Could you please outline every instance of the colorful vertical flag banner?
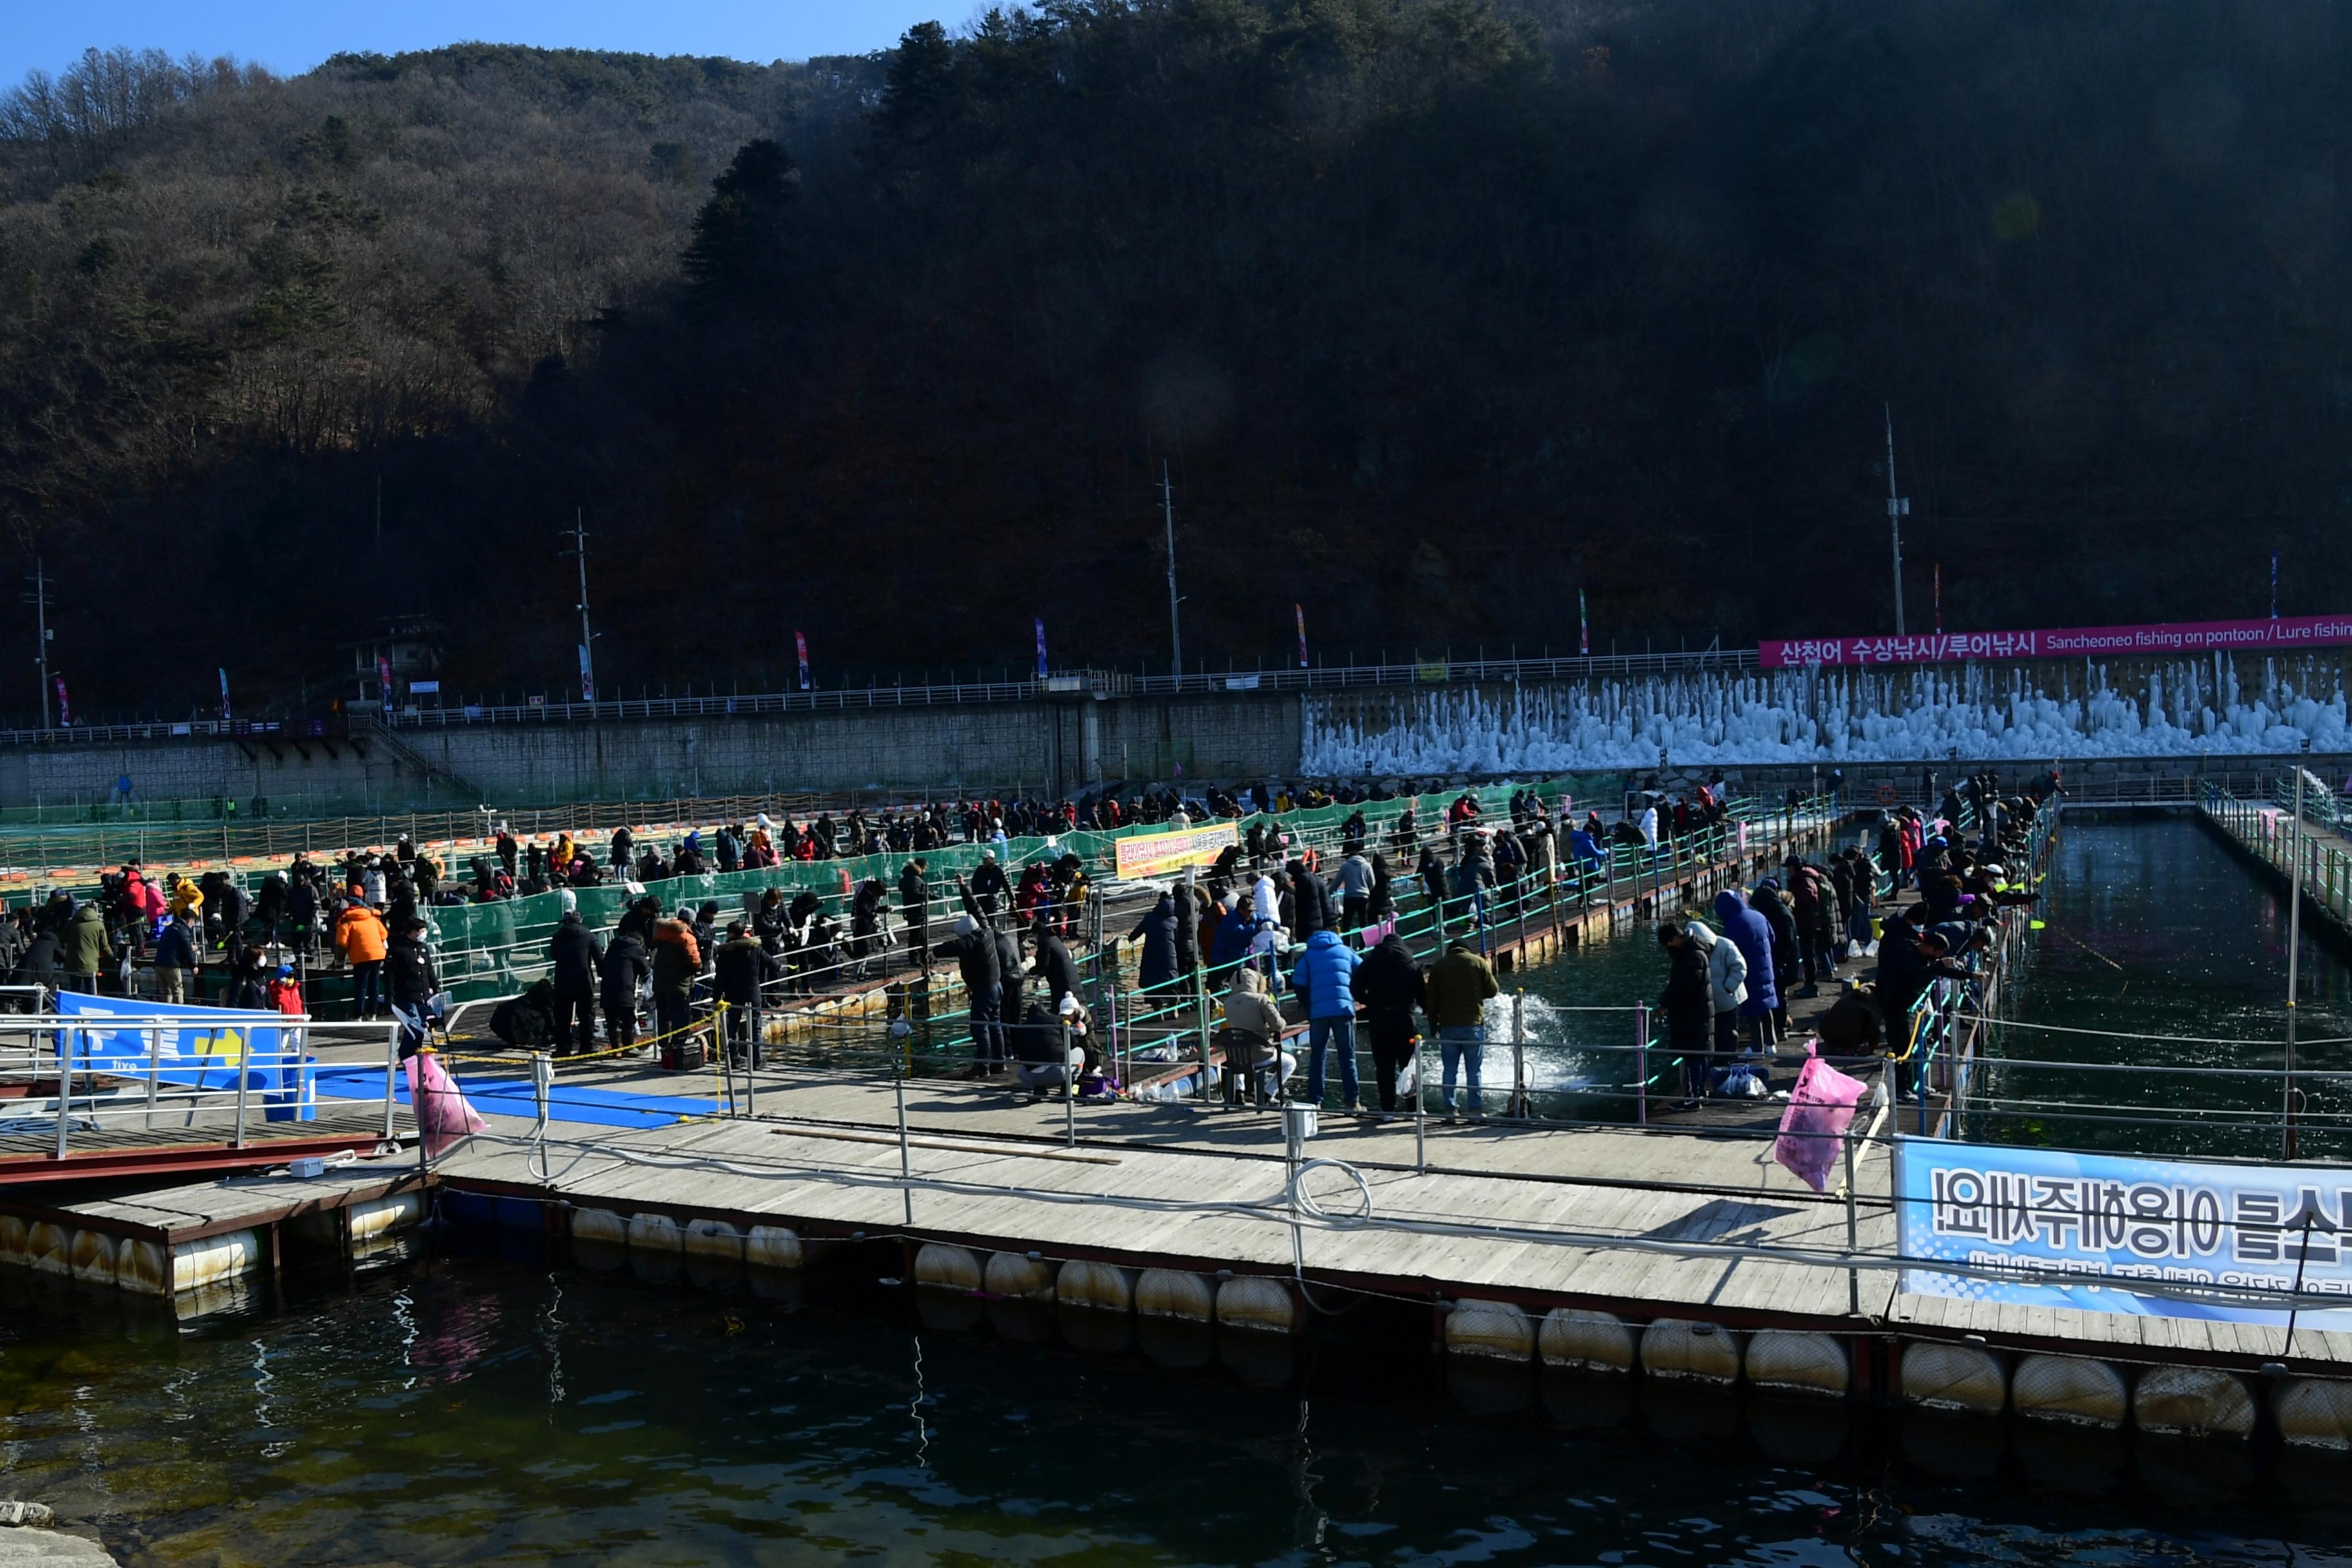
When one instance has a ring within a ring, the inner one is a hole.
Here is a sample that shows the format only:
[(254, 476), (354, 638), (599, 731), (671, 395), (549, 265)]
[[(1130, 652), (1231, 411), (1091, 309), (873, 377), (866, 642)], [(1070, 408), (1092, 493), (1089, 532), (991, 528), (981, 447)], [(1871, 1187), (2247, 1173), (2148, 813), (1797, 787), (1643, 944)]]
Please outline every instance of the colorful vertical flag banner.
[(582, 695), (582, 701), (593, 704), (596, 700), (593, 683), (591, 653), (587, 643), (578, 645)]
[(799, 690), (806, 691), (811, 689), (808, 647), (804, 635), (797, 630), (794, 634), (798, 666)]
[(1036, 678), (1042, 680), (1046, 677), (1048, 668), (1047, 649), (1045, 630), (1042, 617), (1035, 617), (1034, 622), (1035, 657)]
[(58, 707), (58, 724), (62, 727), (70, 727), (71, 721), (67, 683), (62, 675), (52, 679)]
[(1307, 668), (1309, 662), (1306, 630), (1304, 622), (1303, 606), (1295, 602), (1294, 606), (1297, 642), (1298, 662), (1301, 668)]
[(1586, 597), (1585, 590), (1579, 588), (1580, 640), (1580, 657), (1590, 658), (1591, 652)]
[(376, 670), (379, 680), (379, 699), (382, 709), (389, 712), (393, 705), (394, 689), (391, 669), (388, 658), (380, 654), (376, 663)]
[(219, 680), (220, 695), (220, 719), (225, 722), (231, 721), (232, 715), (228, 682), (225, 668), (216, 667)]

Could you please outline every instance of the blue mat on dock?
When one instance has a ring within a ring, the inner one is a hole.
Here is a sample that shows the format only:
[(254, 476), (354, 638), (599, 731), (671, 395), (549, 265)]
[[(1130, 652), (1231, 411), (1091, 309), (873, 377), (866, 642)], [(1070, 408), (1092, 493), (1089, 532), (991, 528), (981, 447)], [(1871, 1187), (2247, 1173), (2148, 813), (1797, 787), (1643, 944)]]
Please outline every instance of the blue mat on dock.
[[(721, 1107), (716, 1100), (643, 1094), (558, 1082), (551, 1096), (551, 1121), (612, 1126), (646, 1127), (668, 1125), (687, 1118), (716, 1114)], [(532, 1087), (528, 1079), (457, 1079), (468, 1102), (482, 1115), (536, 1120), (537, 1110)], [(383, 1074), (380, 1067), (321, 1067), (317, 1073), (318, 1094), (322, 1098), (381, 1101)], [(408, 1095), (404, 1075), (395, 1081), (395, 1100), (405, 1105)]]

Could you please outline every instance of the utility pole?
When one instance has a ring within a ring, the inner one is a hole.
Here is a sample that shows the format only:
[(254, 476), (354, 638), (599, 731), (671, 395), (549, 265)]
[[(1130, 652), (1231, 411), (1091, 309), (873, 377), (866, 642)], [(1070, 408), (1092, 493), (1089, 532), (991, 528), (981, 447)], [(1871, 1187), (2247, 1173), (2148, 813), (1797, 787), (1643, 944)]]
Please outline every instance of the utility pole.
[(50, 707), (51, 687), (47, 647), (51, 637), (46, 624), (46, 582), (44, 562), (37, 556), (36, 566), (35, 593), (28, 596), (37, 607), (37, 661), (38, 668), (41, 701), (42, 729), (46, 733), (50, 728)]
[(584, 509), (575, 508), (575, 529), (571, 531), (574, 547), (563, 553), (576, 558), (578, 572), (578, 600), (576, 607), (580, 616), (580, 674), (583, 700), (593, 703), (595, 689), (593, 664), (593, 635), (591, 630), (585, 569), (587, 535), (584, 531)]
[(1900, 532), (1900, 519), (1910, 512), (1909, 499), (1897, 497), (1890, 402), (1885, 405), (1886, 458), (1888, 487), (1887, 510), (1892, 538), (1895, 620), (1895, 630), (1898, 637), (1906, 633)]
[(1183, 675), (1178, 607), (1181, 601), (1178, 594), (1174, 552), (1172, 512), (1172, 490), (1167, 461), (1163, 459), (1163, 513), (1167, 558), (1167, 581), (1171, 613), (1171, 669), (1180, 678)]

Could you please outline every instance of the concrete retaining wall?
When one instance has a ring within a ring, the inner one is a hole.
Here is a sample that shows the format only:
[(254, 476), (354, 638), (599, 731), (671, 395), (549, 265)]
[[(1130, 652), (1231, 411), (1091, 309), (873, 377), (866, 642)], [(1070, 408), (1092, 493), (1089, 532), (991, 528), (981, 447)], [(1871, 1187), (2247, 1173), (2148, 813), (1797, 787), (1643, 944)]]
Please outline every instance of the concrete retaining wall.
[[(782, 715), (402, 729), (398, 742), (179, 739), (112, 745), (56, 744), (0, 748), (0, 806), (101, 800), (124, 773), (143, 800), (266, 797), (283, 812), (310, 802), (376, 808), (874, 789), (910, 793), (1073, 791), (1104, 779), (1247, 779), (1296, 775), (1334, 757), (1385, 775), (1648, 772), (1727, 769), (1753, 787), (1808, 780), (1820, 739), (1890, 714), (1953, 716), (1916, 759), (1844, 763), (1850, 781), (1893, 773), (2001, 757), (2010, 772), (2063, 754), (2072, 773), (2166, 776), (2226, 769), (2229, 757), (2268, 757), (2242, 767), (2275, 767), (2305, 732), (2333, 752), (2347, 736), (2340, 660), (2242, 658), (1968, 667), (1837, 677), (1615, 678), (1608, 681), (1214, 694), (866, 710)], [(2236, 714), (2251, 734), (2202, 732), (2208, 711)], [(428, 787), (434, 767), (468, 782)]]

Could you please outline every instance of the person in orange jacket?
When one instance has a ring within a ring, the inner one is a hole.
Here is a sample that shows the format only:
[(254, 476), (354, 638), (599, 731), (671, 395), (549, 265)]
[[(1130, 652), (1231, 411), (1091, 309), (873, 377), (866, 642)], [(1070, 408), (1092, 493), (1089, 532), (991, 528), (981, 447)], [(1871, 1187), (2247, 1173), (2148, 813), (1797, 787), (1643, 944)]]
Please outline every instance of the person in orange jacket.
[(363, 1022), (373, 1018), (381, 1012), (383, 1003), (382, 978), (387, 949), (387, 931), (382, 916), (367, 904), (362, 889), (355, 883), (349, 889), (349, 901), (337, 919), (333, 939), (352, 968), (357, 1016)]

